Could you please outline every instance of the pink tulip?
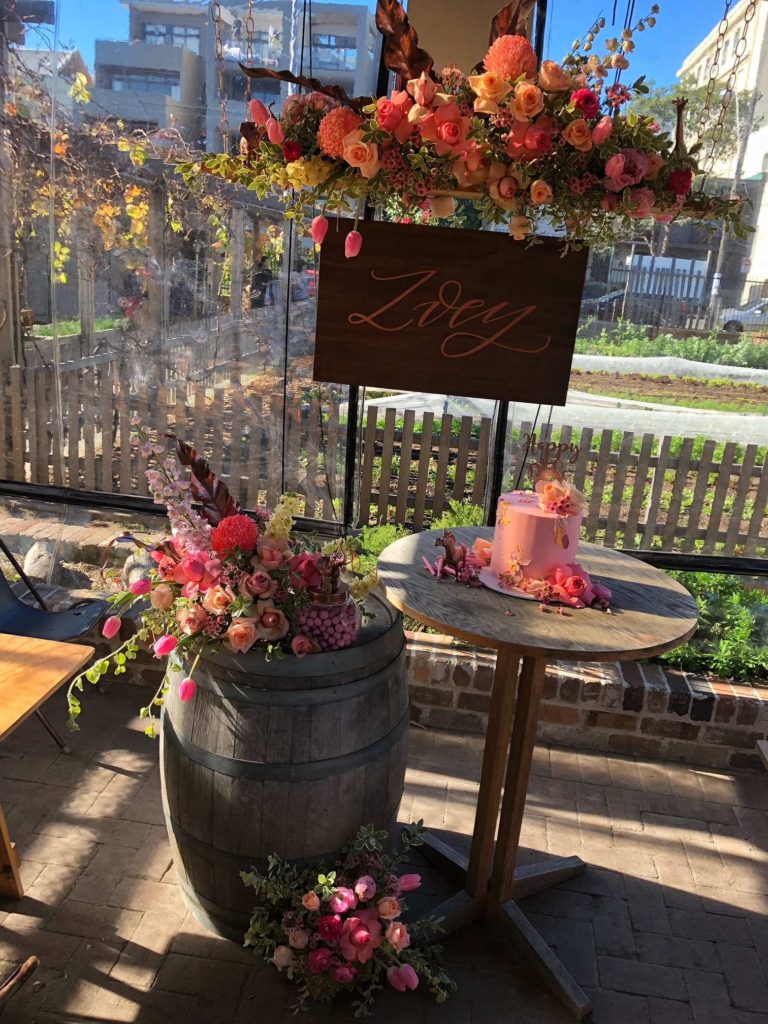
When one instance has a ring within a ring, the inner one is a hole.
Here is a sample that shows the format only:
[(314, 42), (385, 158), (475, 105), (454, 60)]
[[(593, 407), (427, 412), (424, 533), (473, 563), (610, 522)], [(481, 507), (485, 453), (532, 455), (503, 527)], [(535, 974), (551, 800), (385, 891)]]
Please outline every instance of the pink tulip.
[(346, 258), (353, 258), (358, 256), (361, 250), (363, 242), (363, 237), (358, 231), (352, 230), (347, 236), (345, 240), (345, 254)]
[(153, 649), (155, 656), (160, 657), (164, 657), (172, 653), (176, 648), (178, 644), (177, 638), (169, 634), (161, 636), (154, 644)]
[(263, 126), (267, 124), (270, 118), (270, 113), (264, 103), (257, 99), (252, 99), (250, 103), (250, 114), (253, 121), (256, 125)]
[(322, 245), (328, 230), (329, 224), (328, 220), (322, 215), (318, 215), (313, 220), (311, 224), (311, 236), (315, 244)]
[(409, 892), (418, 889), (421, 885), (422, 880), (420, 874), (404, 874), (398, 877), (398, 888), (400, 892)]
[(114, 638), (119, 632), (121, 628), (121, 617), (113, 615), (107, 618), (102, 627), (102, 634), (105, 638), (110, 639)]
[(419, 983), (418, 976), (413, 968), (410, 964), (401, 964), (403, 965), (390, 967), (387, 971), (387, 979), (390, 985), (398, 991), (402, 992), (407, 989), (414, 990), (417, 988)]
[(271, 143), (276, 144), (282, 144), (285, 140), (285, 133), (283, 128), (279, 121), (272, 117), (270, 117), (266, 124), (268, 138)]
[(192, 678), (185, 678), (179, 685), (179, 696), (182, 701), (187, 701), (193, 698), (197, 689), (197, 685)]
[(130, 592), (137, 596), (140, 596), (148, 593), (152, 589), (152, 585), (150, 579), (140, 579), (130, 584), (129, 588)]

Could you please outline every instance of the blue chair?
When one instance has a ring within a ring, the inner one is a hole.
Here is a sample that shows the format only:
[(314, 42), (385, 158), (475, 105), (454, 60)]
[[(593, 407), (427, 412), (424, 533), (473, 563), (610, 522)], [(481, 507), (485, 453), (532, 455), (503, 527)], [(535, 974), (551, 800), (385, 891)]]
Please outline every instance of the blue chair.
[[(97, 599), (85, 600), (64, 611), (52, 612), (48, 609), (43, 598), (24, 572), (4, 541), (0, 537), (0, 548), (40, 607), (33, 607), (22, 602), (10, 586), (4, 574), (0, 570), (0, 633), (64, 642), (77, 640), (89, 632), (105, 612), (107, 602)], [(70, 753), (67, 744), (39, 709), (34, 713), (64, 753)]]

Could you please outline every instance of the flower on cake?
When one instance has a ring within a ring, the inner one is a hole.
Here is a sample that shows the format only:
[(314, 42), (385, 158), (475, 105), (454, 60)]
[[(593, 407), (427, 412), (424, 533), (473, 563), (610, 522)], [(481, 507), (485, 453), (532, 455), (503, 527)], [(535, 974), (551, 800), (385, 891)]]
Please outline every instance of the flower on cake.
[(545, 511), (562, 517), (576, 515), (582, 512), (584, 505), (584, 496), (577, 488), (565, 480), (555, 479), (538, 480), (535, 487), (540, 507)]
[(556, 595), (555, 599), (577, 608), (592, 606), (607, 608), (611, 598), (610, 590), (591, 578), (577, 562), (555, 567), (547, 576), (547, 581), (554, 589)]

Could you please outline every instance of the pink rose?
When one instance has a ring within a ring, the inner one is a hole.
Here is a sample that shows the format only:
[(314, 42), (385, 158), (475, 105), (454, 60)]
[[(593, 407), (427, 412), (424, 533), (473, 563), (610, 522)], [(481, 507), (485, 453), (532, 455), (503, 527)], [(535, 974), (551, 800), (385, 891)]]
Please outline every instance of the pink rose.
[(256, 565), (252, 559), (252, 564), (257, 571), (263, 570), (270, 571), (281, 566), (285, 560), (289, 557), (290, 552), (286, 550), (286, 545), (279, 541), (268, 539), (264, 539), (257, 545), (257, 559), (260, 564)]
[(641, 181), (648, 168), (647, 156), (640, 151), (632, 149), (624, 149), (619, 153), (612, 156), (606, 161), (605, 170), (606, 177), (605, 188), (619, 192)]
[(519, 185), (517, 179), (513, 176), (507, 175), (498, 181), (497, 186), (499, 194), (503, 199), (507, 199), (513, 197), (519, 189)]
[(265, 598), (272, 597), (276, 588), (276, 583), (267, 572), (261, 570), (242, 577), (239, 586), (239, 591), (242, 596), (253, 598)]
[(645, 219), (650, 217), (656, 198), (655, 193), (649, 188), (636, 188), (631, 190), (631, 195), (629, 205), (629, 215), (634, 219)]
[(310, 972), (314, 974), (321, 974), (327, 971), (330, 967), (333, 959), (331, 951), (326, 948), (321, 947), (312, 950), (307, 959)]
[(525, 148), (531, 153), (538, 155), (545, 154), (551, 151), (553, 147), (552, 136), (551, 132), (546, 127), (537, 123), (528, 127), (525, 132), (524, 141)]
[(294, 952), (287, 946), (281, 945), (276, 947), (272, 960), (278, 970), (281, 970), (289, 965), (294, 959)]
[(341, 939), (343, 931), (343, 925), (341, 917), (337, 914), (332, 915), (324, 915), (317, 920), (317, 928), (320, 938), (324, 941), (333, 944), (337, 943)]
[(613, 120), (608, 116), (604, 116), (595, 126), (592, 131), (592, 140), (595, 145), (601, 145), (611, 136), (613, 128)]
[(310, 654), (318, 653), (321, 649), (317, 642), (310, 637), (302, 634), (300, 634), (292, 638), (291, 645), (291, 651), (297, 657), (301, 658)]
[(318, 910), (320, 906), (320, 900), (317, 894), (313, 891), (307, 893), (302, 896), (302, 903), (305, 908), (306, 909), (313, 912)]
[(235, 595), (231, 588), (216, 585), (209, 588), (206, 592), (202, 603), (205, 610), (215, 615), (219, 615), (224, 614), (235, 599)]
[(380, 946), (383, 940), (381, 923), (377, 918), (375, 908), (362, 911), (357, 915), (350, 917), (344, 922), (340, 946), (342, 954), (346, 960), (365, 963), (373, 957), (376, 948)]
[(410, 964), (402, 964), (402, 965), (390, 967), (387, 971), (387, 979), (390, 985), (398, 991), (402, 992), (407, 989), (414, 990), (418, 987), (418, 976), (413, 968)]
[(354, 980), (356, 973), (356, 968), (351, 964), (340, 964), (334, 968), (332, 977), (338, 984), (349, 984)]
[(398, 954), (410, 944), (410, 937), (406, 925), (401, 922), (393, 921), (388, 925), (385, 935), (386, 939)]
[(159, 610), (168, 610), (173, 606), (175, 598), (172, 588), (166, 584), (160, 584), (152, 590), (150, 597), (150, 602), (153, 607)]
[(169, 655), (174, 652), (178, 644), (177, 638), (169, 634), (166, 634), (157, 639), (153, 645), (153, 650), (156, 657), (164, 657)]
[(369, 901), (373, 899), (377, 890), (377, 885), (375, 880), (369, 875), (364, 875), (358, 879), (354, 886), (355, 895), (362, 901)]
[(399, 893), (400, 891), (401, 893), (414, 891), (420, 887), (422, 882), (421, 875), (414, 873), (400, 875), (397, 884)]
[(181, 608), (176, 612), (176, 619), (180, 629), (186, 636), (193, 636), (200, 632), (208, 621), (208, 615), (204, 609), (198, 604), (193, 605)]
[(317, 568), (317, 554), (301, 553), (292, 557), (289, 562), (291, 586), (301, 588), (316, 588), (320, 586), (322, 578)]
[(458, 156), (468, 147), (467, 136), (471, 123), (469, 118), (462, 116), (458, 105), (454, 102), (442, 104), (419, 122), (423, 140), (434, 143), (438, 155), (452, 154)]
[(571, 102), (575, 108), (579, 111), (587, 118), (591, 118), (596, 117), (599, 112), (600, 106), (599, 98), (593, 90), (588, 88), (579, 89), (572, 93), (571, 98)]
[(256, 631), (260, 638), (268, 642), (272, 642), (282, 639), (288, 633), (289, 623), (284, 613), (279, 609), (268, 603), (264, 603), (260, 601), (257, 606), (257, 613), (255, 621)]
[(393, 101), (382, 96), (377, 102), (376, 114), (377, 122), (380, 128), (393, 134), (399, 143), (403, 144), (410, 138), (412, 127), (407, 118), (407, 111)]
[(591, 604), (594, 596), (590, 578), (576, 562), (565, 566), (559, 566), (547, 575), (547, 581), (556, 588), (560, 600), (574, 607), (580, 608)]
[(402, 111), (406, 117), (414, 105), (414, 102), (406, 90), (394, 90), (390, 98), (392, 103)]
[(105, 621), (102, 627), (102, 635), (107, 639), (112, 639), (119, 633), (121, 626), (121, 617), (112, 615), (108, 617)]
[(225, 646), (237, 653), (246, 653), (255, 643), (258, 638), (255, 618), (240, 617), (233, 620), (225, 635)]
[(377, 174), (381, 164), (378, 147), (375, 143), (364, 141), (362, 129), (357, 129), (348, 133), (344, 138), (342, 144), (344, 160), (352, 167), (358, 169), (363, 177), (372, 178)]
[(353, 890), (346, 887), (338, 887), (334, 893), (330, 898), (329, 903), (331, 908), (335, 913), (342, 914), (351, 909), (355, 909), (357, 905), (357, 899)]
[(179, 685), (179, 698), (185, 702), (191, 700), (195, 695), (198, 686), (192, 678), (186, 677), (188, 678), (183, 679)]
[(129, 591), (136, 596), (141, 596), (147, 594), (152, 588), (152, 582), (148, 579), (139, 579), (130, 584)]
[(385, 919), (393, 919), (399, 916), (401, 909), (399, 902), (395, 897), (384, 897), (377, 903), (377, 909), (379, 916)]

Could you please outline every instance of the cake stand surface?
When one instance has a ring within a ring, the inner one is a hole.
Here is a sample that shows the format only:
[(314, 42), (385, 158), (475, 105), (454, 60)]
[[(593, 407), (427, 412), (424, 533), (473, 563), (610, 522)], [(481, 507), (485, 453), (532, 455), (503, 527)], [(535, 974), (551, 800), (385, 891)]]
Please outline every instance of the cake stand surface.
[[(576, 856), (516, 868), (516, 863), (547, 660), (614, 661), (641, 659), (672, 649), (691, 636), (697, 625), (697, 606), (688, 592), (664, 573), (635, 558), (595, 545), (580, 543), (577, 559), (584, 569), (612, 591), (611, 614), (589, 608), (542, 611), (538, 603), (520, 600), (485, 588), (468, 588), (449, 578), (438, 581), (425, 570), (422, 557), (436, 561), (435, 541), (443, 531), (428, 531), (403, 538), (386, 548), (378, 560), (378, 576), (390, 602), (403, 612), (452, 636), (498, 650), (471, 851), (469, 861), (443, 842), (427, 833), (424, 854), (463, 879), (463, 889), (431, 912), (449, 932), (486, 915), (501, 923), (518, 949), (577, 1018), (582, 1020), (592, 1009), (589, 999), (519, 909), (516, 900), (581, 873), (587, 865)], [(454, 529), (458, 542), (471, 545), (477, 537), (492, 539), (492, 528)]]

